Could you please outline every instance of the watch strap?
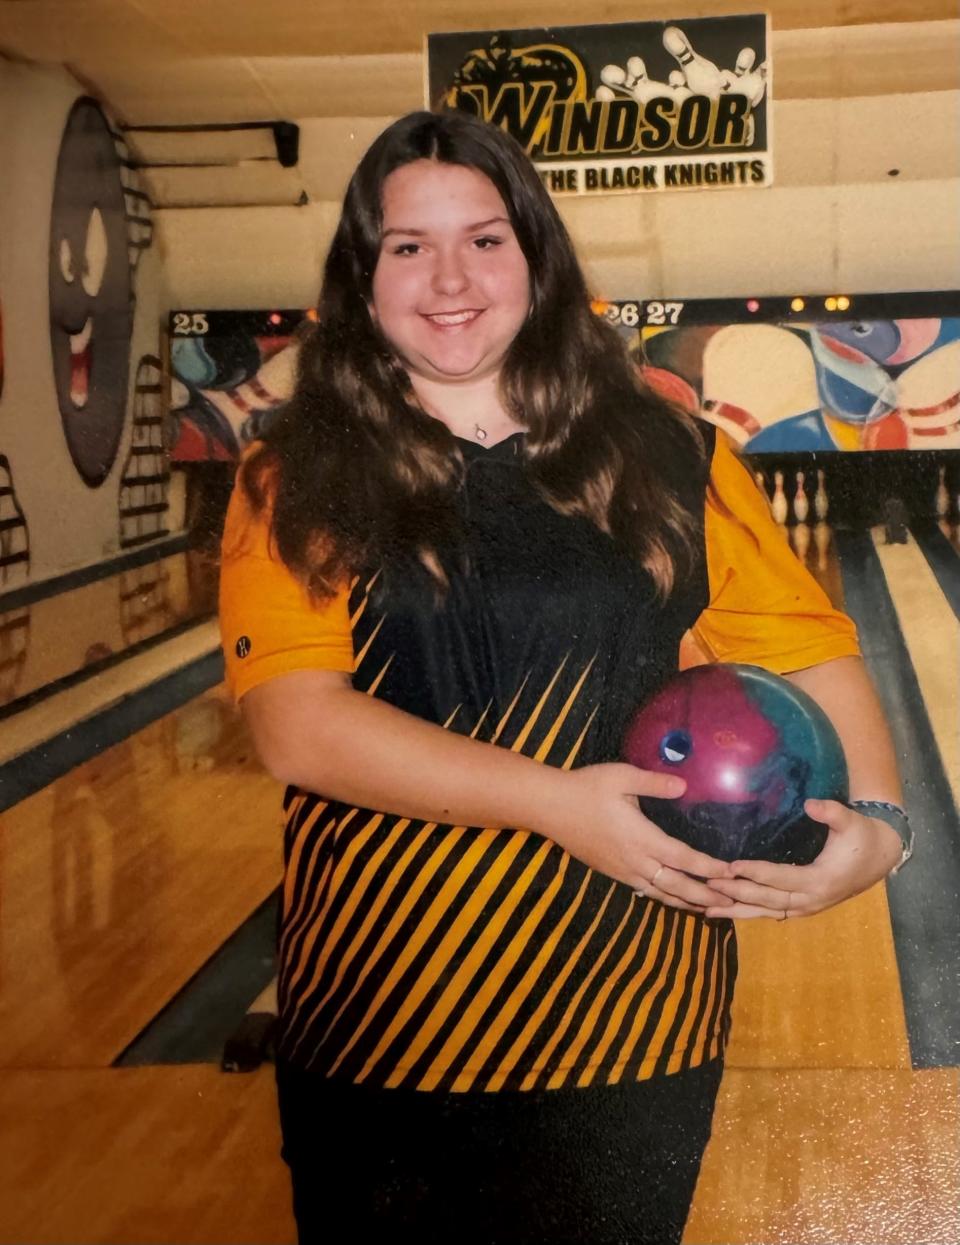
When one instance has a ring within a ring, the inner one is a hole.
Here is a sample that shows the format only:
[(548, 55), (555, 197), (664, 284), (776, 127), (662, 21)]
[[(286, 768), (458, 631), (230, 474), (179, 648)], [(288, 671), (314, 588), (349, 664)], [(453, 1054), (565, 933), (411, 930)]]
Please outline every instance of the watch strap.
[(897, 833), (901, 840), (903, 847), (901, 859), (891, 870), (891, 874), (897, 874), (913, 855), (915, 835), (906, 812), (900, 805), (891, 802), (871, 800), (852, 800), (848, 802), (848, 807), (869, 817), (884, 821)]

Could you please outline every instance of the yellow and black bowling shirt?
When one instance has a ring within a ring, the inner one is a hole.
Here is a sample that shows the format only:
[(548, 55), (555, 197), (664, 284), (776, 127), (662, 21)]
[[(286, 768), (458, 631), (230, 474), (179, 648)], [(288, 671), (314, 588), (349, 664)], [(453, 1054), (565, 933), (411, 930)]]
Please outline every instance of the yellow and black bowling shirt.
[[(463, 1091), (574, 1087), (641, 1079), (693, 1067), (723, 1052), (737, 962), (732, 922), (678, 912), (586, 867), (553, 842), (527, 830), (426, 823), (288, 788), (285, 798), (285, 875), (280, 926), (279, 1057), (319, 1074), (374, 1086)], [(761, 492), (725, 441), (706, 431), (711, 453), (699, 477), (678, 482), (689, 500), (705, 508), (699, 571), (664, 603), (647, 575), (586, 520), (558, 515), (536, 494), (524, 471), (522, 433), (489, 448), (460, 441), (466, 467), (460, 502), (470, 574), (456, 575), (441, 606), (421, 577), (395, 571), (362, 575), (319, 608), (271, 548), (268, 514), (255, 515), (238, 487), (228, 510), (221, 575), (221, 624), (229, 685), (238, 700), (254, 686), (289, 671), (316, 668), (351, 672), (355, 688), (450, 729), (564, 768), (617, 759), (624, 728), (636, 706), (677, 669), (681, 640), (690, 630), (697, 649), (710, 660), (751, 662), (781, 673), (858, 652), (855, 630), (794, 557)]]

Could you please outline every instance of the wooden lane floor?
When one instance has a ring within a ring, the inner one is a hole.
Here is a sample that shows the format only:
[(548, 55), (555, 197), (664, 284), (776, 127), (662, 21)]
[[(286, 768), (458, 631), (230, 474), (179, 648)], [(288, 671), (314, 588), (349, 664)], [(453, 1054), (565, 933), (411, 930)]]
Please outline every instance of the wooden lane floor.
[(212, 615), (216, 607), (218, 570), (210, 554), (196, 548), (149, 562), (9, 610), (0, 602), (0, 713), (29, 698), (84, 671), (96, 669), (157, 638)]
[(765, 920), (739, 922), (737, 931), (740, 967), (733, 1007), (731, 1038), (727, 1055), (727, 1067), (758, 1069), (847, 1068), (910, 1069), (911, 1061), (898, 967), (885, 888), (879, 885), (843, 904), (804, 920), (780, 922)]
[(114, 746), (0, 814), (0, 1067), (88, 1067), (107, 1066), (279, 884), (281, 861), (278, 787), (257, 762), (241, 722), (221, 685)]
[(797, 523), (786, 530), (789, 542), (794, 553), (806, 567), (824, 590), (834, 606), (840, 609), (844, 608), (844, 593), (842, 575), (836, 548), (835, 535), (832, 526), (823, 520), (813, 524)]
[(901, 630), (908, 648), (921, 692), (935, 733), (945, 772), (956, 804), (960, 804), (960, 713), (957, 706), (960, 693), (960, 622), (940, 588), (934, 572), (911, 535), (905, 543), (885, 544), (882, 529), (876, 529), (871, 536), (886, 579)]
[(685, 1245), (956, 1245), (960, 1220), (960, 1072), (956, 1069), (885, 1071), (843, 1068), (834, 1070), (727, 1070), (721, 1087), (712, 1131), (683, 1240)]
[[(246, 1076), (224, 1076), (213, 1065), (140, 1068), (105, 1067), (276, 883), (279, 873), (279, 789), (259, 772), (221, 688), (214, 690), (6, 813), (0, 849), (0, 1119), (18, 1121), (17, 1128), (0, 1129), (0, 1242), (212, 1242), (294, 1241), (288, 1182), (281, 1160), (271, 1068)], [(803, 922), (740, 924), (741, 972), (728, 1067), (685, 1241), (687, 1245), (954, 1245), (960, 1237), (960, 1075), (955, 1067), (911, 1071), (886, 894), (878, 887), (839, 908)], [(816, 568), (838, 604), (839, 568), (829, 545), (825, 567)]]
[(272, 1067), (244, 1076), (224, 1074), (211, 1064), (179, 1067), (45, 1071), (0, 1070), (0, 1118), (18, 1120), (16, 1129), (0, 1129), (0, 1244), (5, 1245), (149, 1245), (192, 1245), (292, 1245), (296, 1238), (287, 1172), (279, 1154), (279, 1123)]
[[(272, 1067), (246, 1075), (224, 1075), (210, 1064), (163, 1068), (0, 1071), (0, 1119), (18, 1121), (17, 1128), (0, 1129), (0, 1241), (5, 1245), (155, 1245), (294, 1245), (288, 1176), (279, 1155), (279, 1129)], [(684, 1238), (689, 1245), (956, 1245), (960, 1208), (960, 1074), (953, 1068), (917, 1072), (861, 1070), (730, 1070), (721, 1085), (713, 1129)]]
[[(732, 1034), (727, 1059), (729, 1068), (910, 1068), (910, 1054), (886, 893), (880, 885), (842, 905), (811, 918), (789, 922), (745, 921), (737, 926), (740, 969), (734, 1003)], [(845, 608), (843, 583), (832, 527), (822, 522), (815, 525), (796, 525), (787, 532), (791, 545), (837, 608)]]

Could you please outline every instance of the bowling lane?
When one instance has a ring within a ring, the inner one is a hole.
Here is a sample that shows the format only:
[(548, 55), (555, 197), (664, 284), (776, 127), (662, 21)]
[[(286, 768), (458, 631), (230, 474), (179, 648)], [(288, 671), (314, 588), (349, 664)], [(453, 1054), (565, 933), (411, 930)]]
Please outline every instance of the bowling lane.
[(903, 544), (885, 544), (882, 527), (873, 531), (873, 541), (911, 660), (955, 802), (960, 805), (960, 717), (957, 698), (960, 687), (960, 623), (941, 587), (935, 572), (912, 536)]
[(875, 886), (868, 892), (814, 917), (789, 922), (745, 921), (737, 925), (740, 966), (726, 1066), (733, 1068), (798, 1069), (872, 1068), (907, 1069), (912, 1065), (888, 904), (884, 888)]
[(947, 1245), (956, 1245), (960, 1215), (960, 1082), (955, 1068), (916, 1072), (842, 1068), (835, 1071), (728, 1070), (721, 1085), (713, 1126), (683, 1239), (684, 1245)]
[[(209, 1064), (169, 1068), (0, 1072), (0, 1119), (17, 1119), (19, 1127), (0, 1131), (0, 1239), (42, 1245), (101, 1245), (105, 1242), (177, 1242), (181, 1245), (291, 1245), (296, 1240), (287, 1170), (280, 1157), (280, 1136), (273, 1071), (266, 1067), (244, 1076), (225, 1076)], [(960, 1175), (960, 1083), (956, 1069), (923, 1071), (728, 1071), (721, 1086), (710, 1139), (683, 1239), (685, 1245), (835, 1245), (839, 1242), (887, 1245), (956, 1245)]]
[(289, 1173), (280, 1156), (280, 1131), (273, 1069), (265, 1068), (246, 1076), (226, 1076), (209, 1064), (173, 1068), (29, 1070), (0, 1071), (0, 1118), (17, 1120), (17, 1128), (0, 1129), (0, 1240), (35, 1245), (116, 1245), (120, 1243), (198, 1245), (294, 1245), (297, 1235), (291, 1208)]
[[(865, 894), (813, 918), (788, 923), (743, 922), (737, 927), (741, 969), (734, 1002), (732, 1035), (727, 1061), (734, 1068), (909, 1068), (911, 1059), (887, 894), (881, 886)], [(827, 523), (797, 524), (787, 530), (791, 546), (824, 589), (834, 605), (845, 609), (845, 591), (836, 535)]]
[(814, 524), (798, 523), (788, 529), (788, 539), (795, 554), (811, 573), (826, 593), (833, 605), (840, 609), (844, 609), (844, 592), (842, 576), (833, 529), (828, 523), (822, 521)]
[(18, 600), (22, 592), (0, 599), (0, 718), (6, 717), (46, 694), (111, 665), (161, 638), (170, 637), (213, 615), (216, 607), (217, 567), (209, 555), (199, 550), (186, 550), (145, 564), (127, 567), (109, 576), (24, 603)]
[(931, 568), (911, 538), (906, 544), (885, 545), (882, 528), (872, 533), (838, 533), (848, 608), (858, 625), (862, 646), (891, 726), (904, 783), (906, 803), (917, 828), (918, 848), (911, 865), (886, 884), (914, 1068), (956, 1066), (960, 1061), (960, 975), (957, 970), (957, 948), (960, 944), (960, 820), (956, 799), (956, 754), (958, 623)]
[(243, 728), (221, 684), (109, 748), (3, 813), (0, 825), (0, 1067), (92, 1067), (109, 1065), (280, 883), (280, 838), (277, 785), (257, 763)]
[(957, 555), (960, 551), (960, 527), (955, 526), (945, 519), (941, 519), (935, 524), (919, 525), (912, 530), (912, 534), (924, 556), (955, 616), (960, 620), (960, 559)]

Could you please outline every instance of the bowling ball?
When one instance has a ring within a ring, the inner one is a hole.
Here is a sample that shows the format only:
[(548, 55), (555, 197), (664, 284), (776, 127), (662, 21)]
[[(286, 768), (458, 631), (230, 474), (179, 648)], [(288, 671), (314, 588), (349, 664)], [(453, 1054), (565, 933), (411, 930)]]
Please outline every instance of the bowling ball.
[(623, 759), (645, 770), (682, 776), (687, 784), (684, 795), (675, 800), (640, 797), (642, 811), (665, 832), (722, 861), (758, 859), (805, 865), (817, 857), (827, 838), (827, 828), (804, 814), (803, 805), (807, 797), (845, 801), (848, 797), (847, 767), (838, 734), (824, 712), (808, 695), (780, 676), (750, 665), (723, 663), (693, 667), (670, 679), (635, 716), (624, 738)]

